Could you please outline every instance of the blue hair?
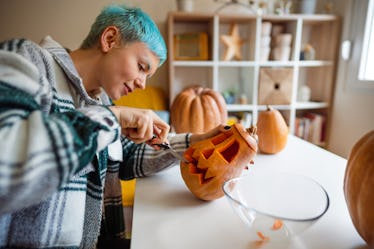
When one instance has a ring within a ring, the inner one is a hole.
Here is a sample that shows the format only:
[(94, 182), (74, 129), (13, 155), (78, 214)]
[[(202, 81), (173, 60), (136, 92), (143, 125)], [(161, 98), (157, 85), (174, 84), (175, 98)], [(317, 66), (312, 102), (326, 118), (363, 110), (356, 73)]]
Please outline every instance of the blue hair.
[(139, 41), (144, 43), (148, 46), (150, 50), (158, 56), (160, 60), (159, 66), (163, 64), (166, 60), (167, 54), (167, 50), (165, 42), (157, 26), (149, 16), (139, 8), (130, 8), (124, 5), (113, 4), (104, 8), (100, 14), (96, 18), (87, 37), (86, 37), (81, 46), (82, 49), (91, 48), (98, 42), (101, 35), (105, 28), (112, 25), (117, 27), (121, 31), (122, 40), (126, 43), (137, 42)]

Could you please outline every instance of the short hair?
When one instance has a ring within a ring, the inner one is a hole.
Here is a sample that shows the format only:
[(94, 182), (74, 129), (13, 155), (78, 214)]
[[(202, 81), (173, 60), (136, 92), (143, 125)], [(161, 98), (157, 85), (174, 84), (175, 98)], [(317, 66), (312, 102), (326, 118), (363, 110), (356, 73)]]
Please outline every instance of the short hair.
[(125, 43), (136, 42), (140, 41), (146, 44), (152, 52), (158, 56), (160, 60), (159, 67), (165, 62), (167, 54), (167, 50), (165, 42), (157, 26), (147, 13), (143, 12), (140, 8), (131, 8), (124, 5), (112, 4), (105, 7), (97, 17), (95, 21), (92, 25), (89, 33), (83, 42), (80, 48), (85, 49), (93, 47), (98, 42), (101, 35), (105, 28), (112, 25), (117, 27), (120, 30), (122, 39)]

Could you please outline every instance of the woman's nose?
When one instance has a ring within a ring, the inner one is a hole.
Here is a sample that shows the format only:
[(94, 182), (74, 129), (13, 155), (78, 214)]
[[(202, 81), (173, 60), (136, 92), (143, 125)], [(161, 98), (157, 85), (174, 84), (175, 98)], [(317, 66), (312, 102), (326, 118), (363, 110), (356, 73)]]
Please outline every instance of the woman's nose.
[(146, 81), (146, 77), (140, 77), (135, 80), (135, 84), (136, 88), (145, 89)]

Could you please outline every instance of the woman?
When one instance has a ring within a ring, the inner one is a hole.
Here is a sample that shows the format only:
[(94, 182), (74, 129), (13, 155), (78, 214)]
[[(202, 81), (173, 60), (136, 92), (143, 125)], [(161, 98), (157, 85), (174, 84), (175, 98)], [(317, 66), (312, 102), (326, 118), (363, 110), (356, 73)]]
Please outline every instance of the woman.
[(39, 45), (28, 40), (14, 39), (0, 44), (0, 238), (0, 247), (49, 248), (95, 248), (100, 243), (125, 237), (121, 204), (119, 178), (128, 179), (147, 176), (174, 165), (178, 161), (171, 154), (161, 150), (153, 144), (167, 142), (181, 154), (192, 143), (217, 134), (222, 127), (217, 128), (205, 134), (185, 134), (169, 135), (169, 126), (152, 111), (133, 108), (111, 106), (111, 100), (131, 93), (136, 88), (144, 88), (147, 80), (166, 59), (166, 48), (165, 43), (155, 23), (140, 9), (117, 5), (110, 5), (102, 10), (92, 26), (90, 32), (79, 49), (69, 52), (50, 37), (46, 37)]

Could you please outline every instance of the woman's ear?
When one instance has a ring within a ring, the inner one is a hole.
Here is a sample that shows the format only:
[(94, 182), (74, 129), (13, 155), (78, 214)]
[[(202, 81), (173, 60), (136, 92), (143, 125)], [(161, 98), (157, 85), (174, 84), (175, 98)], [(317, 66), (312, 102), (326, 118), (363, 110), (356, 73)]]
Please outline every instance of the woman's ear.
[(106, 53), (107, 52), (111, 49), (120, 45), (119, 43), (121, 39), (120, 38), (120, 33), (118, 28), (114, 26), (109, 26), (105, 28), (101, 35), (100, 40), (101, 50)]

